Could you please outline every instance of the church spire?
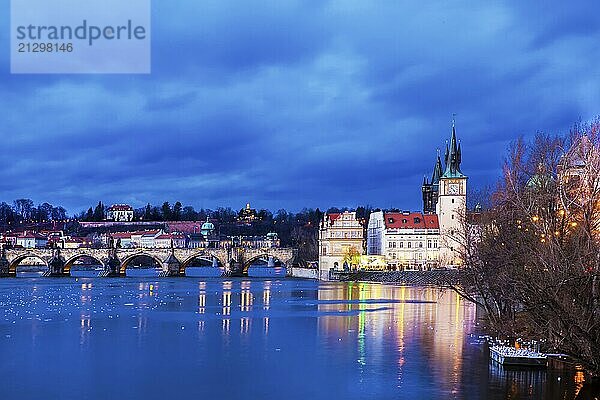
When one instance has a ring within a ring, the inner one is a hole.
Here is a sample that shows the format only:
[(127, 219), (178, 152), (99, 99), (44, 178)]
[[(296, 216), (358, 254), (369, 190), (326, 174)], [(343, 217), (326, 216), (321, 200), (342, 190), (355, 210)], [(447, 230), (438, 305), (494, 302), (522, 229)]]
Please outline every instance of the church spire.
[(450, 141), (450, 147), (447, 143), (446, 158), (445, 162), (446, 166), (443, 177), (462, 177), (464, 176), (460, 170), (461, 158), (461, 147), (456, 138), (455, 121), (453, 116), (451, 140)]
[(444, 165), (446, 165), (447, 167), (449, 160), (449, 151), (448, 142), (446, 139), (446, 149), (444, 159)]
[(443, 173), (441, 159), (440, 160), (439, 149), (438, 151), (437, 160), (435, 165), (434, 168), (431, 183), (434, 185), (439, 184), (439, 180)]

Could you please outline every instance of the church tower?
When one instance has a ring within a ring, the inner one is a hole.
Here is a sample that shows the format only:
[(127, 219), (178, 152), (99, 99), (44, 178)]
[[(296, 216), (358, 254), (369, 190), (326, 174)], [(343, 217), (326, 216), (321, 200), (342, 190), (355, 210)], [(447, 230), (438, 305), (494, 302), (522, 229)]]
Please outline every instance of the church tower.
[(445, 168), (444, 172), (439, 179), (439, 192), (436, 210), (438, 217), (440, 229), (441, 242), (440, 251), (440, 260), (443, 265), (461, 265), (460, 257), (465, 217), (466, 213), (466, 201), (467, 177), (460, 171), (461, 157), (461, 146), (457, 142), (454, 122), (453, 121), (450, 146), (446, 145), (445, 162)]
[(426, 214), (431, 214), (436, 213), (436, 207), (438, 199), (439, 191), (439, 185), (440, 179), (442, 175), (442, 166), (439, 153), (438, 149), (438, 154), (436, 164), (435, 164), (430, 184), (425, 176), (422, 187), (423, 205), (423, 212)]

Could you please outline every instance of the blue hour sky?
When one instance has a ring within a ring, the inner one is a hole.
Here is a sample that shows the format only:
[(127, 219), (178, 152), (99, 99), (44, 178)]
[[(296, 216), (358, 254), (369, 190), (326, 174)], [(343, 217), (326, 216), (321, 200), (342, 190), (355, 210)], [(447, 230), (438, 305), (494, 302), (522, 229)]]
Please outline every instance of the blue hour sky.
[[(198, 207), (241, 206), (250, 201), (255, 208), (299, 210), (304, 207), (356, 206), (362, 204), (420, 210), (420, 183), (431, 173), (437, 150), (449, 139), (452, 114), (456, 113), (457, 132), (463, 148), (463, 169), (473, 187), (496, 181), (507, 144), (520, 135), (531, 136), (537, 131), (564, 132), (579, 119), (588, 120), (600, 113), (600, 5), (590, 1), (575, 2), (471, 1), (278, 1), (153, 1), (151, 75), (10, 75), (8, 50), (0, 52), (0, 202), (22, 197), (64, 205), (73, 214), (102, 200), (106, 203), (129, 203), (136, 207), (168, 200)], [(9, 2), (1, 3), (0, 26), (9, 26)], [(8, 29), (0, 29), (0, 48), (9, 49)]]

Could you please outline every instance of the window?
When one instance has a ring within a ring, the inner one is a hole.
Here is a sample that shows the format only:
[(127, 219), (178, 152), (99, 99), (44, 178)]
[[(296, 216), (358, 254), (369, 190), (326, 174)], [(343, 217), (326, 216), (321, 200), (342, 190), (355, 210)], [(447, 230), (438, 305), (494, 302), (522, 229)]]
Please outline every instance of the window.
[(414, 219), (414, 223), (416, 224), (420, 223), (420, 218), (416, 217)]
[(419, 242), (419, 248), (423, 248), (423, 242)]
[(455, 203), (455, 199), (453, 197), (452, 202), (453, 203)]
[(452, 220), (454, 220), (454, 214), (452, 214), (451, 217)]
[(403, 219), (402, 222), (403, 223), (407, 223), (407, 219)]
[(409, 248), (413, 247), (410, 245), (413, 243), (409, 242), (408, 241), (407, 247)]
[(433, 241), (429, 240), (427, 242), (427, 248), (432, 248), (432, 242)]
[(404, 246), (404, 242), (400, 241), (399, 244), (399, 248), (403, 248)]

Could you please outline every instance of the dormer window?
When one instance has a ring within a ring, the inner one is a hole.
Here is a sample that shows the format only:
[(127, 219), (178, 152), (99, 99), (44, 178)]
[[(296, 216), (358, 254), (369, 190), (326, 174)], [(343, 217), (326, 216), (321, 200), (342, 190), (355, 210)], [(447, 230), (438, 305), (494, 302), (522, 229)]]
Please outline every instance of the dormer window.
[(420, 223), (420, 218), (416, 217), (414, 219), (414, 223), (416, 224)]
[(394, 221), (394, 219), (390, 217), (389, 219), (388, 217), (388, 223), (393, 223)]
[(403, 223), (407, 224), (405, 223), (407, 223), (407, 219), (403, 219), (402, 222)]

